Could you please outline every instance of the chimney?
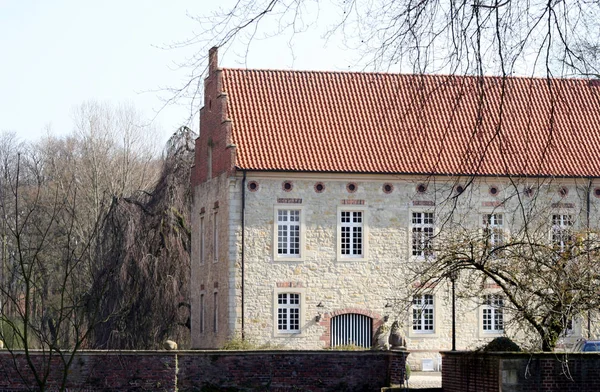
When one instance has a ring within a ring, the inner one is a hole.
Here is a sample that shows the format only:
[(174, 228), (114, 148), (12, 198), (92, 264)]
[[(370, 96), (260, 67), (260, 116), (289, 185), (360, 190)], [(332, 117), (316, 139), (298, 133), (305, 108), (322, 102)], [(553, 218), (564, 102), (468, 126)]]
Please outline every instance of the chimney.
[(209, 73), (212, 73), (218, 69), (218, 47), (214, 46), (216, 47), (212, 47), (209, 51)]

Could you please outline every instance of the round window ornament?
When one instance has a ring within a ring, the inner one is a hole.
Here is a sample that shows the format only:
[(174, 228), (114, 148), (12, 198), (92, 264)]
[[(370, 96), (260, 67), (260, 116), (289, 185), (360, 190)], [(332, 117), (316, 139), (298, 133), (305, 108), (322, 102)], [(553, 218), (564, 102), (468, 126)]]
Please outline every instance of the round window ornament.
[(355, 193), (358, 188), (357, 184), (355, 183), (348, 183), (346, 186), (347, 191), (350, 193)]
[(383, 192), (387, 194), (389, 194), (393, 192), (394, 188), (394, 186), (390, 183), (385, 183), (383, 186)]
[(322, 182), (318, 182), (314, 185), (314, 189), (316, 193), (321, 193), (325, 190), (325, 186)]
[(284, 181), (282, 185), (282, 189), (287, 192), (290, 192), (293, 188), (293, 183), (290, 181)]
[(494, 185), (491, 185), (489, 189), (489, 194), (493, 196), (497, 196), (499, 193), (499, 187)]
[(558, 190), (558, 192), (559, 196), (563, 198), (567, 196), (569, 191), (568, 192), (568, 188), (564, 186), (561, 186)]
[(249, 191), (252, 192), (256, 192), (259, 188), (259, 184), (255, 181), (250, 181), (247, 186)]
[(600, 187), (596, 187), (595, 189), (594, 187), (593, 193), (595, 197), (600, 198)]
[(462, 194), (463, 193), (465, 189), (463, 185), (456, 185), (454, 189), (455, 193), (458, 195)]
[(425, 193), (427, 190), (427, 185), (422, 183), (417, 185), (416, 189), (418, 193)]

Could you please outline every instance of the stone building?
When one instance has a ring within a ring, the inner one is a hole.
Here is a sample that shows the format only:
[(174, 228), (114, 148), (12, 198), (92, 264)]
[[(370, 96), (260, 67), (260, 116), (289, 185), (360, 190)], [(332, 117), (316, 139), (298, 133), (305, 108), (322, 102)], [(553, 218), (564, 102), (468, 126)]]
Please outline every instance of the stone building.
[[(315, 349), (347, 344), (370, 346), (377, 327), (397, 319), (405, 336), (414, 366), (436, 367), (439, 350), (451, 349), (451, 297), (447, 282), (410, 300), (404, 300), (420, 282), (410, 279), (412, 267), (432, 256), (429, 245), (450, 215), (467, 225), (493, 231), (492, 241), (500, 241), (505, 233), (522, 225), (518, 212), (521, 203), (535, 203), (536, 219), (546, 222), (550, 242), (556, 230), (598, 221), (600, 159), (596, 159), (600, 138), (600, 89), (584, 80), (554, 80), (523, 78), (472, 77), (339, 72), (308, 72), (218, 68), (216, 48), (211, 53), (191, 184), (194, 192), (192, 258), (192, 347), (215, 348), (237, 335), (259, 343), (298, 349)], [(505, 333), (501, 298), (493, 284), (484, 286), (481, 292), (485, 301), (460, 299), (456, 305), (457, 349), (471, 348)], [(582, 335), (587, 324), (578, 318), (570, 325), (566, 342)]]

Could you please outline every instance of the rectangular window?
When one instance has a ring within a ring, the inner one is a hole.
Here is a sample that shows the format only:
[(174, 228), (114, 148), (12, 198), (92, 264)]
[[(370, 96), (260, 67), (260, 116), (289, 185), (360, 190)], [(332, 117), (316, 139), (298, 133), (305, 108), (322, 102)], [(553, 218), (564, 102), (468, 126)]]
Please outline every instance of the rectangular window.
[(214, 213), (213, 226), (213, 262), (217, 262), (218, 260), (218, 222), (217, 218), (218, 218), (217, 212)]
[(412, 256), (426, 257), (432, 255), (432, 241), (434, 233), (434, 213), (424, 212), (412, 212)]
[(214, 292), (213, 297), (213, 311), (214, 309), (213, 316), (213, 332), (216, 333), (218, 332), (218, 307), (217, 292)]
[(200, 322), (199, 320), (200, 327), (200, 333), (204, 333), (205, 329), (205, 305), (204, 294), (200, 294)]
[(200, 262), (202, 265), (205, 261), (205, 227), (204, 216), (203, 216), (201, 217), (200, 218)]
[(279, 256), (300, 257), (300, 210), (288, 210), (282, 209), (277, 211), (277, 253)]
[(564, 318), (564, 322), (565, 326), (562, 335), (565, 336), (572, 336), (575, 334), (573, 317), (567, 317), (569, 318)]
[(552, 217), (552, 244), (554, 248), (558, 251), (563, 252), (567, 250), (572, 242), (572, 219), (571, 215), (555, 214)]
[(277, 320), (278, 325), (277, 327), (279, 333), (300, 333), (300, 294), (296, 293), (278, 293)]
[(429, 294), (425, 294), (420, 296), (414, 296), (412, 305), (413, 319), (413, 324), (412, 328), (414, 332), (421, 333), (434, 333), (434, 308), (433, 295)]
[(484, 237), (489, 249), (493, 249), (503, 245), (504, 243), (504, 235), (503, 214), (487, 214), (483, 215)]
[(503, 298), (501, 295), (493, 294), (483, 296), (482, 320), (483, 330), (484, 332), (495, 333), (502, 333), (504, 325), (503, 308)]
[(342, 256), (350, 256), (359, 257), (363, 255), (363, 211), (341, 211), (340, 219), (341, 253)]

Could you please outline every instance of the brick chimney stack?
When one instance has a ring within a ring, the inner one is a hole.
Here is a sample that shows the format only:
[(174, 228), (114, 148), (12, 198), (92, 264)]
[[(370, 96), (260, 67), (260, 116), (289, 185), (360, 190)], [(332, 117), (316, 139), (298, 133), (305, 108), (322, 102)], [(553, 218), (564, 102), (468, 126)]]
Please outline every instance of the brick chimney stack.
[(218, 47), (212, 47), (209, 51), (209, 73), (212, 73), (218, 69)]

